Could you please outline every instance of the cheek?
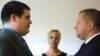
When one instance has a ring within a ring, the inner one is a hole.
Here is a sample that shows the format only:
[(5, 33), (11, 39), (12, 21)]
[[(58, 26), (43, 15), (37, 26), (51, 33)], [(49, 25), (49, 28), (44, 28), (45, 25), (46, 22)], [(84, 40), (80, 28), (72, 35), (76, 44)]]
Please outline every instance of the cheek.
[(78, 34), (80, 34), (84, 28), (83, 27), (82, 25), (77, 25), (76, 32)]
[(59, 40), (55, 43), (59, 44), (60, 40)]
[(86, 25), (84, 25), (80, 27), (79, 31), (82, 33), (84, 33), (86, 30)]
[(59, 40), (57, 40), (56, 39), (55, 44), (59, 44)]
[(83, 23), (81, 23), (77, 25), (77, 28), (80, 29), (84, 28), (86, 25)]
[(49, 45), (51, 42), (51, 40), (49, 38), (48, 41)]

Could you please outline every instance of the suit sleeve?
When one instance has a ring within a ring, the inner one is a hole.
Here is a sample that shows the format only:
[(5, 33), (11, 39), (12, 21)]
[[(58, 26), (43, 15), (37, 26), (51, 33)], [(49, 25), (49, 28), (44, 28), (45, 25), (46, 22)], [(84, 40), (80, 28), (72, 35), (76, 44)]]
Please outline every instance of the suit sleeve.
[(6, 40), (0, 40), (0, 56), (13, 56), (13, 51), (11, 43)]

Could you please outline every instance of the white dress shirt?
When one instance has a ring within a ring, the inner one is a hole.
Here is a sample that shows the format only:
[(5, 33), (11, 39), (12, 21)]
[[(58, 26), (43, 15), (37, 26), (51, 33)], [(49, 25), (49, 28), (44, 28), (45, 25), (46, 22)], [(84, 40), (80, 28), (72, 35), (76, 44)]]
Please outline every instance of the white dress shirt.
[(95, 33), (97, 34), (92, 35), (90, 38), (85, 41), (85, 45), (86, 44), (89, 42), (95, 37), (100, 34), (100, 33)]

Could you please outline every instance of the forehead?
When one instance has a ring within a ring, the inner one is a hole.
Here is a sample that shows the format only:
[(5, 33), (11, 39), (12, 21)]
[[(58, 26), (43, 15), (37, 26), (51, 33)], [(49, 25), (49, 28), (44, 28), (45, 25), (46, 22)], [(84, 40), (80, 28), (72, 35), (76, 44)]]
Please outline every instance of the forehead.
[(50, 33), (48, 38), (52, 38), (50, 37), (56, 38), (60, 38), (60, 35), (56, 32), (52, 32)]
[(79, 13), (78, 18), (78, 19), (82, 18), (80, 19), (84, 18), (85, 14), (83, 13)]
[(59, 36), (60, 38), (60, 34), (57, 32), (51, 32), (47, 35), (50, 37), (51, 36)]
[(85, 17), (84, 13), (80, 13), (77, 18), (77, 21), (82, 21), (86, 18)]
[(77, 21), (88, 23), (90, 21), (92, 20), (90, 19), (89, 18), (85, 13), (80, 13), (78, 16)]
[(58, 35), (58, 32), (50, 32), (50, 35)]
[(48, 36), (48, 38), (52, 39), (50, 38), (52, 37), (53, 38), (60, 39), (61, 38), (59, 33), (57, 32), (50, 32)]
[(30, 10), (26, 9), (23, 10), (23, 15), (30, 15)]

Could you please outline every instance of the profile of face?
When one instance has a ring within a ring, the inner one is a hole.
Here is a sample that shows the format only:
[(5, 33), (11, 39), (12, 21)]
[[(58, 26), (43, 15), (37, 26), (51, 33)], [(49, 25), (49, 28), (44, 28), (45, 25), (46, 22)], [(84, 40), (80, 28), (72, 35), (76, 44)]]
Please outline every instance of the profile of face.
[(58, 30), (56, 31), (57, 30), (52, 30), (48, 35), (48, 39), (49, 47), (53, 48), (57, 48), (60, 41), (61, 35), (59, 31)]
[(85, 19), (85, 14), (84, 13), (80, 13), (78, 16), (78, 19), (77, 17), (75, 28), (77, 37), (83, 40), (87, 39), (86, 38), (87, 31), (88, 27), (87, 29), (88, 25), (88, 24), (86, 20)]
[(25, 8), (21, 17), (17, 17), (17, 21), (19, 29), (18, 27), (19, 31), (19, 33), (22, 35), (26, 35), (29, 31), (30, 24), (32, 23), (31, 19), (30, 18), (30, 11), (26, 9)]

